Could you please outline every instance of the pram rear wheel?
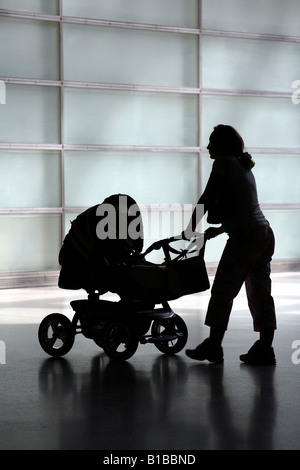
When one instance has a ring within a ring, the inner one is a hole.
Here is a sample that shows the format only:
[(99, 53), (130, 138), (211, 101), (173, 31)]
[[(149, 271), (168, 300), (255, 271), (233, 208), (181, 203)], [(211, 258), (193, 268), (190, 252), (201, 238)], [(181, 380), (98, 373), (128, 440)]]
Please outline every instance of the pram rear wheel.
[(48, 354), (55, 357), (59, 357), (64, 355), (68, 353), (71, 349), (74, 343), (75, 338), (75, 334), (74, 329), (70, 320), (65, 316), (61, 314), (57, 313), (53, 313), (44, 318), (39, 326), (38, 335), (39, 342), (43, 350)]
[(133, 356), (137, 349), (139, 343), (138, 339), (135, 334), (132, 330), (129, 325), (121, 322), (112, 322), (107, 325), (104, 332), (102, 346), (103, 349), (108, 356), (113, 359), (126, 360)]
[(151, 334), (153, 338), (160, 338), (162, 339), (154, 342), (154, 343), (158, 350), (163, 353), (171, 355), (175, 354), (179, 352), (183, 349), (187, 342), (188, 336), (188, 332), (187, 327), (183, 319), (175, 314), (170, 318), (160, 320), (156, 320), (152, 323)]

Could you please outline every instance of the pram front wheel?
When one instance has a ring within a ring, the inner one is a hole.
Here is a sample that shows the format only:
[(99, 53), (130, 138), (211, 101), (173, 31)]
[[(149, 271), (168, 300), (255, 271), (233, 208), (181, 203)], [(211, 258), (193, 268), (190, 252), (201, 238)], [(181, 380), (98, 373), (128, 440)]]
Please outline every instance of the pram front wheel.
[(154, 342), (154, 343), (158, 350), (163, 353), (171, 355), (179, 352), (183, 349), (187, 342), (188, 336), (188, 332), (187, 327), (183, 319), (175, 314), (170, 318), (159, 320), (155, 320), (152, 325), (151, 334), (153, 338), (162, 338)]
[(134, 355), (138, 347), (139, 342), (138, 339), (132, 330), (129, 325), (121, 322), (112, 322), (107, 325), (104, 332), (102, 346), (103, 349), (108, 356), (113, 359), (124, 360), (128, 359)]
[(55, 357), (59, 357), (68, 353), (71, 349), (74, 343), (75, 337), (74, 329), (70, 320), (62, 314), (57, 313), (53, 313), (44, 318), (39, 326), (38, 335), (39, 342), (43, 350), (48, 354)]

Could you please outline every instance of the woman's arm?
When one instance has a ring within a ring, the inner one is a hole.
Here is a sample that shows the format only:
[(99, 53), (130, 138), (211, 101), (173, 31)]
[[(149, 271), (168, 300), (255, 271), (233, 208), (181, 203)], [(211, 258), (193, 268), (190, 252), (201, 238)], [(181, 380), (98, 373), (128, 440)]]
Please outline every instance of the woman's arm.
[(197, 203), (194, 209), (190, 220), (186, 228), (183, 232), (183, 237), (188, 240), (191, 239), (196, 230), (196, 228), (202, 218), (208, 210), (210, 206), (212, 206), (220, 187), (220, 179), (217, 172), (212, 171), (204, 191)]

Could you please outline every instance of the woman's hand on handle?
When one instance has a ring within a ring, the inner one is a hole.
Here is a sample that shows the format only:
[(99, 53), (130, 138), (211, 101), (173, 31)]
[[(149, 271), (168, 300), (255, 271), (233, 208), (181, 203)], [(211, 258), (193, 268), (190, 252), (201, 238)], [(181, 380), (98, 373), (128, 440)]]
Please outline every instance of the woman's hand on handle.
[(208, 240), (212, 238), (214, 238), (223, 233), (224, 233), (224, 230), (222, 226), (218, 227), (210, 227), (204, 232), (205, 234), (205, 238)]

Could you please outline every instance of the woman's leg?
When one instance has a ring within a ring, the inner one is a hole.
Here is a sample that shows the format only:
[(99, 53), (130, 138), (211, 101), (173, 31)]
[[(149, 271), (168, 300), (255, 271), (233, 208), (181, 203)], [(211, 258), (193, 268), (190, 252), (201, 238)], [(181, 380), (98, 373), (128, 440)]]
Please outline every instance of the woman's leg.
[(276, 320), (274, 300), (271, 294), (271, 290), (272, 284), (270, 276), (271, 270), (270, 264), (274, 249), (274, 236), (272, 231), (269, 227), (266, 236), (265, 248), (260, 253), (250, 266), (250, 269), (245, 281), (246, 290), (249, 308), (253, 319), (254, 330), (262, 332), (263, 340), (269, 341), (272, 336), (270, 332), (276, 330)]
[(211, 362), (223, 362), (223, 350), (221, 344), (226, 331), (233, 303), (233, 299), (237, 296), (245, 280), (249, 267), (250, 258), (247, 249), (248, 245), (245, 239), (240, 239), (232, 236), (227, 242), (220, 260), (211, 292), (211, 296), (206, 317), (205, 324), (210, 326), (210, 336), (202, 343), (193, 350), (186, 350), (186, 355), (192, 359), (201, 360), (207, 359)]
[(247, 276), (252, 258), (251, 242), (249, 242), (243, 237), (231, 236), (228, 240), (219, 263), (211, 291), (211, 296), (206, 315), (205, 324), (216, 330), (221, 330), (226, 331), (234, 299), (238, 294)]
[(271, 270), (270, 266), (271, 260), (274, 250), (274, 234), (269, 226), (266, 231), (265, 246), (252, 264), (245, 282), (249, 308), (253, 318), (254, 330), (259, 332), (260, 338), (254, 344), (247, 353), (240, 356), (240, 359), (244, 362), (252, 364), (276, 364), (275, 355), (272, 346), (274, 335), (276, 328), (276, 318), (274, 301), (271, 292), (271, 281), (270, 274)]

